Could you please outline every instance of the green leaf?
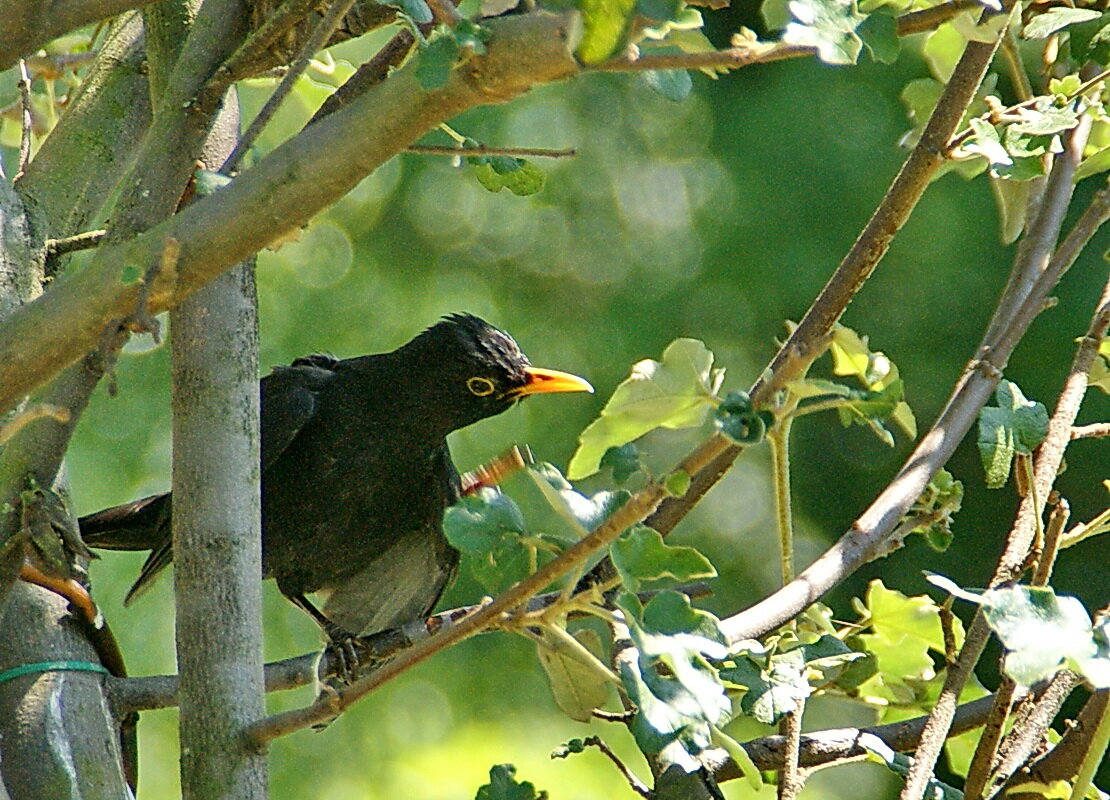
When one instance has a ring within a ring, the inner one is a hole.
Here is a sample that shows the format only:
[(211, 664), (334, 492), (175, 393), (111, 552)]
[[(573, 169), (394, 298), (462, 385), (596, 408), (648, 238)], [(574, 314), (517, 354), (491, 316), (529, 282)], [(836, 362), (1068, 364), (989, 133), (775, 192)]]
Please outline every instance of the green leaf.
[[(930, 597), (923, 595), (910, 597), (894, 590), (887, 589), (879, 579), (869, 583), (864, 606), (860, 608), (870, 632), (857, 637), (864, 649), (876, 656), (879, 669), (885, 683), (901, 684), (910, 681), (926, 681), (935, 677), (934, 661), (929, 652), (944, 653), (943, 633), (940, 618), (940, 609)], [(963, 642), (963, 625), (956, 618), (954, 628), (957, 648)]]
[(557, 468), (547, 462), (529, 468), (528, 473), (549, 504), (571, 527), (578, 538), (582, 538), (599, 525), (630, 498), (630, 493), (624, 490), (600, 491), (589, 497), (575, 491), (562, 475)]
[(578, 0), (577, 5), (583, 19), (583, 33), (576, 52), (577, 59), (585, 65), (597, 64), (609, 58), (619, 51), (624, 44), (627, 30), (637, 0)]
[(493, 193), (506, 189), (518, 196), (527, 196), (535, 194), (542, 190), (546, 181), (546, 174), (531, 162), (521, 159), (498, 156), (472, 166), (476, 179), (484, 188)]
[(729, 716), (731, 705), (716, 671), (705, 657), (720, 658), (727, 654), (727, 648), (717, 620), (711, 614), (690, 608), (688, 597), (674, 592), (662, 592), (640, 610), (635, 596), (625, 594), (618, 600), (639, 655), (636, 659), (621, 662), (621, 680), (637, 711), (630, 728), (639, 746), (645, 753), (657, 755), (665, 764), (675, 764), (688, 773), (704, 766), (698, 757), (712, 745), (712, 729)]
[(1029, 686), (1047, 678), (1065, 666), (1083, 675), (1098, 688), (1110, 687), (1110, 630), (1105, 619), (1095, 627), (1081, 602), (1075, 597), (1058, 595), (1049, 587), (1011, 586), (988, 590), (979, 595), (962, 589), (944, 576), (930, 575), (929, 580), (959, 598), (979, 603), (983, 609), (985, 619), (1007, 651), (1003, 670), (1020, 685)]
[(515, 766), (511, 764), (501, 764), (489, 768), (490, 782), (479, 788), (475, 796), (475, 800), (544, 800), (548, 797), (546, 792), (536, 792), (534, 785), (530, 782), (517, 782), (515, 778), (516, 772)]
[(1097, 650), (1093, 637), (1090, 617), (1078, 599), (1073, 597), (1058, 597), (1050, 587), (1013, 586), (984, 592), (980, 599), (986, 619), (1007, 651), (1004, 668), (1006, 673), (1018, 683), (1027, 686), (1049, 677), (1065, 664), (1082, 662), (1095, 657)]
[(1097, 387), (1108, 394), (1110, 394), (1110, 339), (1104, 339), (1101, 343), (1099, 349), (1099, 356), (1095, 361), (1088, 375), (1088, 385)]
[(814, 642), (804, 644), (800, 646), (807, 672), (816, 673), (809, 681), (819, 686), (832, 683), (844, 690), (852, 690), (878, 672), (877, 659), (873, 653), (861, 652), (850, 648), (836, 636), (825, 634)]
[(432, 39), (420, 51), (415, 68), (415, 75), (423, 90), (430, 92), (441, 88), (447, 84), (461, 53), (460, 45), (452, 35), (444, 34)]
[[(610, 695), (610, 684), (601, 672), (603, 665), (591, 665), (586, 662), (586, 656), (561, 637), (543, 629), (541, 633), (542, 641), (537, 643), (537, 656), (547, 676), (554, 700), (559, 709), (578, 722), (589, 722), (593, 719), (592, 711), (606, 702)], [(597, 658), (601, 657), (602, 651), (600, 638), (594, 630), (583, 629), (574, 633), (573, 637), (590, 654)]]
[(788, 6), (795, 21), (786, 25), (781, 39), (786, 43), (803, 46), (815, 47), (821, 60), (827, 63), (844, 65), (855, 64), (863, 44), (855, 31), (864, 18), (857, 12), (851, 0), (790, 0)]
[(1061, 7), (1055, 7), (1034, 16), (1025, 26), (1021, 34), (1024, 39), (1043, 39), (1055, 32), (1071, 25), (1097, 19), (1101, 16), (1099, 12), (1088, 9)]
[(611, 447), (606, 451), (599, 463), (599, 469), (610, 468), (614, 482), (623, 483), (636, 472), (643, 469), (639, 456), (638, 448), (632, 442), (623, 445)]
[(637, 14), (649, 20), (660, 22), (674, 20), (685, 7), (685, 3), (680, 0), (637, 0), (635, 10)]
[(672, 497), (679, 498), (683, 497), (688, 492), (692, 482), (690, 474), (684, 470), (678, 469), (668, 474), (663, 481), (663, 486), (668, 495)]
[(856, 31), (875, 62), (886, 64), (895, 63), (900, 52), (901, 42), (897, 32), (897, 20), (889, 14), (877, 12), (868, 15), (858, 27)]
[(430, 9), (424, 0), (398, 0), (398, 5), (405, 14), (411, 18), (413, 22), (419, 25), (423, 25), (432, 22), (433, 16)]
[(692, 78), (687, 70), (645, 70), (642, 74), (644, 80), (648, 87), (665, 98), (674, 102), (681, 102), (689, 96), (692, 90)]
[(452, 546), (461, 551), (482, 554), (488, 554), (503, 543), (507, 537), (516, 539), (524, 534), (526, 529), (522, 513), (515, 503), (507, 496), (492, 488), (484, 488), (464, 497), (446, 510), (443, 523), (444, 534)]
[(666, 545), (660, 533), (646, 526), (636, 526), (625, 533), (612, 545), (611, 556), (625, 586), (632, 591), (638, 591), (641, 581), (651, 581), (669, 578), (682, 582), (716, 576), (716, 569), (702, 554), (692, 547)]
[(1017, 385), (1004, 379), (996, 390), (995, 398), (998, 405), (984, 407), (980, 413), (978, 444), (986, 476), (987, 488), (999, 488), (1004, 486), (1009, 476), (1012, 462), (1016, 454), (1028, 454), (1040, 444), (1047, 432), (1048, 414), (1043, 404), (1026, 399)]
[(630, 376), (617, 387), (598, 418), (583, 431), (579, 438), (579, 446), (569, 464), (568, 474), (571, 479), (578, 479), (592, 474), (598, 470), (602, 456), (611, 447), (623, 445), (657, 428), (685, 428), (700, 425), (716, 404), (716, 395), (723, 377), (723, 369), (713, 369), (713, 355), (702, 342), (692, 339), (678, 339), (667, 346), (660, 361), (646, 359), (634, 365)]
[(1110, 147), (1104, 147), (1083, 160), (1077, 169), (1073, 181), (1078, 182), (1088, 177), (1110, 170)]

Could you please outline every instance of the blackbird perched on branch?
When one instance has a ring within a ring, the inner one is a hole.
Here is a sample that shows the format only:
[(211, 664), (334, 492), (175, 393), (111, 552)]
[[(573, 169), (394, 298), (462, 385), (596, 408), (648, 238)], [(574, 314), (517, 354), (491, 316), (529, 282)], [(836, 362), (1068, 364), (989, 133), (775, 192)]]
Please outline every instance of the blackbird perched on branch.
[[(533, 367), (510, 336), (473, 315), (457, 314), (448, 316), (393, 352), (341, 360), (319, 354), (297, 359), (288, 367), (279, 367), (261, 381), (261, 435), (263, 578), (275, 578), (281, 592), (313, 617), (335, 645), (344, 648), (352, 637), (368, 635), (428, 615), (456, 570), (459, 556), (442, 534), (443, 511), (459, 498), (460, 483), (446, 443), (448, 433), (502, 412), (529, 394), (593, 390), (585, 380), (565, 373)], [(172, 559), (170, 524), (172, 496), (166, 492), (80, 518), (81, 535), (90, 546), (104, 549), (153, 550), (124, 603), (141, 593)], [(325, 598), (322, 612), (305, 596), (315, 591)]]

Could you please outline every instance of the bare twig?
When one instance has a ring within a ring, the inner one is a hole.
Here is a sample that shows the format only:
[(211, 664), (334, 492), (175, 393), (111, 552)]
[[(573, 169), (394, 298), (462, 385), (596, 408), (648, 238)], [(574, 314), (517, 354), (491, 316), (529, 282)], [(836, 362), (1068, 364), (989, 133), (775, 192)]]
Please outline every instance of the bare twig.
[(804, 699), (798, 699), (793, 710), (785, 715), (782, 722), (781, 729), (784, 740), (783, 765), (780, 775), (777, 793), (778, 800), (794, 800), (799, 794), (804, 784), (804, 777), (799, 767), (802, 716), (805, 704)]
[(615, 72), (631, 72), (649, 70), (695, 69), (736, 69), (752, 65), (815, 55), (816, 51), (813, 47), (780, 43), (752, 42), (722, 50), (700, 53), (643, 53), (629, 48), (613, 59), (585, 67), (586, 71)]
[(20, 59), (19, 64), (20, 78), (18, 82), (18, 88), (20, 93), (21, 113), (21, 136), (17, 172), (13, 180), (17, 181), (25, 172), (30, 162), (33, 120), (33, 111), (31, 101), (31, 80), (25, 59)]
[(1043, 548), (1037, 562), (1031, 582), (1032, 586), (1047, 586), (1059, 548), (1064, 529), (1070, 517), (1070, 506), (1066, 499), (1061, 496), (1050, 514), (1046, 527)]
[[(898, 752), (912, 751), (917, 745), (927, 717), (919, 717), (898, 722), (864, 728), (843, 728), (803, 733), (800, 740), (799, 766), (809, 769), (864, 757), (868, 752), (858, 744), (862, 736), (869, 734), (875, 736)], [(774, 735), (741, 743), (760, 771), (777, 771), (783, 768), (786, 743), (782, 735)], [(955, 736), (981, 726), (989, 713), (994, 696), (987, 696), (960, 706), (950, 734)], [(737, 765), (730, 760), (716, 774), (719, 781), (735, 780), (742, 777)]]
[[(1087, 376), (1097, 352), (1098, 344), (1110, 322), (1110, 288), (1110, 282), (1105, 287), (1087, 335), (1081, 342), (1049, 425), (1048, 433), (1037, 454), (1034, 482), (1039, 490), (1023, 498), (1017, 517), (990, 583), (994, 587), (1014, 579), (1024, 563), (1042, 509), (1033, 500), (1034, 496), (1046, 499), (1058, 471), (1074, 420), (1087, 385)], [(973, 619), (959, 657), (950, 670), (933, 711), (903, 791), (902, 800), (917, 800), (921, 797), (940, 751), (957, 697), (981, 654), (989, 633), (983, 614), (979, 610)], [(1059, 261), (1071, 262), (1078, 253), (1075, 243), (1068, 244), (1075, 237), (1089, 237), (1097, 227), (1088, 230), (1081, 218), (1044, 271), (1015, 315), (1011, 326), (1004, 326), (998, 337), (999, 345), (1007, 354), (1020, 336), (1014, 328), (1020, 325), (1028, 307), (1043, 304), (1048, 276), (1066, 269)], [(1063, 164), (1068, 183), (1085, 139), (1077, 135), (1068, 142), (1069, 155), (1059, 160), (1054, 172)], [(1030, 264), (1039, 263), (1038, 253), (1031, 251), (1026, 254)], [(1106, 198), (1097, 198), (1091, 207), (1106, 203)]]
[(48, 261), (58, 256), (86, 249), (90, 249), (99, 245), (107, 235), (107, 231), (102, 229), (88, 231), (59, 239), (48, 239), (43, 243), (44, 257)]
[(333, 0), (326, 13), (321, 19), (274, 91), (242, 136), (219, 170), (222, 174), (229, 175), (236, 170), (243, 156), (252, 146), (307, 68), (313, 56), (324, 46), (353, 4), (355, 0)]
[(1046, 734), (1067, 698), (1079, 683), (1078, 676), (1067, 670), (1062, 670), (1040, 691), (1023, 699), (1014, 715), (1014, 722), (1000, 748), (999, 762), (986, 786), (989, 791), (1009, 781), (1012, 776), (1019, 773), (1031, 755), (1046, 743)]
[(953, 0), (932, 7), (902, 15), (898, 19), (897, 35), (904, 36), (931, 31), (965, 11), (979, 9), (983, 5), (977, 0)]
[(464, 19), (453, 2), (450, 0), (426, 0), (428, 6), (432, 13), (435, 22), (441, 24), (453, 27)]
[(577, 148), (553, 149), (544, 148), (506, 147), (505, 148), (482, 145), (471, 147), (463, 147), (413, 144), (407, 147), (406, 152), (428, 155), (437, 155), (457, 157), (486, 156), (504, 156), (524, 158), (534, 157), (559, 159), (573, 157), (578, 155)]
[(996, 761), (1006, 722), (1013, 705), (1016, 689), (1016, 685), (1012, 679), (1004, 678), (995, 698), (991, 711), (984, 725), (984, 729), (976, 748), (968, 772), (963, 794), (967, 800), (979, 800), (983, 793)]
[(599, 736), (590, 736), (583, 740), (583, 745), (595, 747), (613, 763), (634, 792), (642, 798), (652, 798), (652, 792), (620, 759)]
[(1073, 427), (1071, 433), (1071, 440), (1073, 441), (1081, 439), (1110, 437), (1110, 423), (1094, 423), (1089, 425)]
[(406, 28), (396, 34), (368, 61), (362, 64), (349, 79), (327, 98), (316, 111), (308, 124), (311, 125), (340, 109), (371, 88), (385, 80), (391, 69), (400, 66), (415, 45), (416, 40), (412, 31)]
[(209, 85), (213, 87), (219, 87), (218, 93), (222, 95), (224, 89), (232, 83), (248, 75), (265, 51), (276, 43), (279, 38), (305, 18), (318, 5), (318, 0), (284, 0), (266, 19), (214, 73)]

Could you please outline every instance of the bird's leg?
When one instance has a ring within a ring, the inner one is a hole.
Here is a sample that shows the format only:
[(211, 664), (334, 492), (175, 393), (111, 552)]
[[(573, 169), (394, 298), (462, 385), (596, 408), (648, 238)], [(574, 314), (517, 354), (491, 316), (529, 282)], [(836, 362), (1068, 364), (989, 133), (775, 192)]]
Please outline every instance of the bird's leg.
[(350, 683), (361, 662), (358, 650), (360, 645), (358, 637), (344, 630), (329, 619), (303, 594), (286, 595), (293, 603), (309, 614), (325, 633), (329, 640), (328, 647), (337, 657), (339, 677), (345, 682)]

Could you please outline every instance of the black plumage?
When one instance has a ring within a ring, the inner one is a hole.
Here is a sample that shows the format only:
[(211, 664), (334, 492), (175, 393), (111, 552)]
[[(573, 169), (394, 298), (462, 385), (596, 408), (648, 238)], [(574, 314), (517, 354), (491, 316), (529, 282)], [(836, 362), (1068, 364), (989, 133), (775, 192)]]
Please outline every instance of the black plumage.
[[(342, 360), (316, 355), (295, 360), (290, 367), (279, 367), (261, 381), (261, 432), (263, 577), (276, 579), (280, 591), (313, 616), (335, 642), (348, 635), (367, 635), (428, 614), (456, 570), (459, 556), (442, 535), (442, 512), (459, 497), (459, 479), (446, 443), (448, 433), (500, 413), (531, 393), (591, 390), (588, 383), (572, 375), (532, 367), (511, 337), (475, 316), (450, 315), (393, 352)], [(79, 520), (86, 543), (99, 549), (153, 550), (127, 599), (139, 594), (172, 559), (170, 535), (171, 494), (166, 493), (94, 513)], [(315, 591), (325, 597), (322, 615), (304, 596)]]

